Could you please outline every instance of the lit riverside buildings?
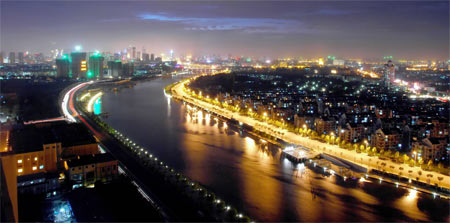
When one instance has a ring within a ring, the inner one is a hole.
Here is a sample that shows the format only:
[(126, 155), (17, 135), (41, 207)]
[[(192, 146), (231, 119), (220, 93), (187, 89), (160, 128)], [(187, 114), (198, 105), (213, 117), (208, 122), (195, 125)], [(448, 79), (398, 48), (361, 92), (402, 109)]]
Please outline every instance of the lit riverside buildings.
[(56, 59), (56, 67), (57, 71), (56, 76), (58, 78), (69, 78), (70, 76), (70, 61), (67, 55), (65, 55), (61, 58)]
[(103, 67), (104, 57), (98, 53), (95, 53), (94, 55), (89, 58), (89, 64), (87, 76), (88, 79), (95, 78), (103, 79)]
[(122, 75), (122, 62), (118, 60), (116, 61), (109, 61), (107, 62), (108, 68), (108, 73), (111, 77), (116, 78)]
[(86, 78), (87, 68), (86, 53), (84, 52), (72, 52), (71, 55), (71, 68), (72, 78)]

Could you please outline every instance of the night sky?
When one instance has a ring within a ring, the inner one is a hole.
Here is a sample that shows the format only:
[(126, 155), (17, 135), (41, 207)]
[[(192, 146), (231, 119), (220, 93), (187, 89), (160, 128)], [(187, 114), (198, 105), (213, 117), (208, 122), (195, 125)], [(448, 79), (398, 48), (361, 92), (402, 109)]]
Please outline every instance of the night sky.
[(386, 55), (392, 55), (397, 58), (418, 59), (449, 59), (449, 1), (436, 2), (384, 1), (371, 2), (363, 1), (322, 1), (318, 2), (300, 1), (263, 2), (255, 1), (234, 2), (216, 1), (110, 1), (94, 2), (90, 1), (71, 1), (1, 2), (1, 50), (5, 52), (16, 51), (47, 52), (51, 49), (72, 49), (76, 44), (81, 44), (85, 50), (118, 51), (134, 44), (140, 52), (144, 46), (147, 52), (166, 53), (171, 49), (175, 50), (175, 55), (188, 53), (196, 55), (207, 54), (261, 56), (275, 57), (282, 56), (310, 57), (331, 55), (349, 58), (379, 58)]

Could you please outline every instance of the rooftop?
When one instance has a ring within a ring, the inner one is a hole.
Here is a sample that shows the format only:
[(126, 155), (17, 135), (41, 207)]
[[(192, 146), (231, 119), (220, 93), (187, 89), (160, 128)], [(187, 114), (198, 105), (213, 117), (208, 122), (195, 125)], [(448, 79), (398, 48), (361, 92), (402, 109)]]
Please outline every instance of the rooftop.
[(84, 125), (80, 123), (68, 123), (64, 121), (60, 121), (56, 122), (36, 124), (32, 125), (26, 125), (20, 128), (13, 130), (10, 135), (9, 141), (15, 153), (24, 153), (42, 150), (44, 144), (57, 143), (61, 143), (63, 148), (72, 146), (96, 143), (95, 139)]
[(80, 156), (76, 159), (68, 160), (67, 163), (70, 169), (70, 167), (74, 167), (92, 164), (97, 163), (109, 162), (110, 161), (116, 160), (111, 154), (107, 153), (102, 153), (104, 154), (97, 154), (82, 156)]

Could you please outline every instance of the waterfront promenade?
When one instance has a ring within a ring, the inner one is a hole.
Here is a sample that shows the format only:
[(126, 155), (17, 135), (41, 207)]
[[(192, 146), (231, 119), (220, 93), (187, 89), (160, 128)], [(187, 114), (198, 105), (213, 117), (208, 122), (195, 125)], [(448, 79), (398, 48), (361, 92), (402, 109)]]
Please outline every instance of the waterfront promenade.
[(189, 78), (176, 84), (170, 89), (173, 97), (193, 104), (199, 107), (229, 119), (234, 119), (239, 122), (254, 127), (260, 131), (274, 136), (288, 143), (300, 145), (318, 152), (324, 152), (352, 162), (367, 168), (369, 171), (373, 169), (419, 181), (433, 186), (438, 185), (443, 188), (450, 189), (450, 177), (446, 175), (431, 171), (424, 170), (419, 167), (410, 167), (409, 165), (405, 164), (396, 163), (389, 160), (382, 160), (375, 156), (369, 156), (366, 154), (340, 148), (339, 146), (325, 143), (305, 137), (268, 123), (257, 120), (248, 116), (233, 112), (215, 105), (195, 98), (186, 92), (186, 86), (189, 82)]

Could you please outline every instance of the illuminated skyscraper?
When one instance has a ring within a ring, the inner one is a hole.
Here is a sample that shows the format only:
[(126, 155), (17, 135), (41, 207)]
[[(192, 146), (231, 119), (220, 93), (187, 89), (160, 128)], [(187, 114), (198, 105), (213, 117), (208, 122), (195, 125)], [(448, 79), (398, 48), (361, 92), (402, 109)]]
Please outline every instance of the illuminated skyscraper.
[(3, 52), (0, 52), (0, 65), (3, 65), (4, 60), (3, 56)]
[(72, 52), (71, 55), (71, 66), (72, 78), (86, 78), (87, 68), (86, 53), (84, 52)]
[(103, 79), (103, 66), (104, 58), (101, 54), (97, 53), (94, 54), (94, 55), (89, 58), (89, 70), (87, 74), (87, 78), (89, 79), (94, 78)]
[(8, 59), (9, 64), (15, 64), (15, 53), (14, 52), (10, 52), (9, 54), (9, 58)]
[(150, 57), (150, 61), (154, 61), (155, 59), (153, 52)]
[(60, 78), (70, 78), (70, 63), (69, 59), (67, 55), (63, 55), (63, 57), (61, 58), (56, 59), (57, 76), (55, 77)]
[(132, 59), (136, 59), (136, 47), (133, 46), (132, 49)]
[(391, 86), (391, 84), (395, 79), (395, 67), (392, 61), (393, 60), (388, 60), (387, 64), (384, 65), (384, 72), (383, 76), (384, 86), (388, 88), (392, 87)]

